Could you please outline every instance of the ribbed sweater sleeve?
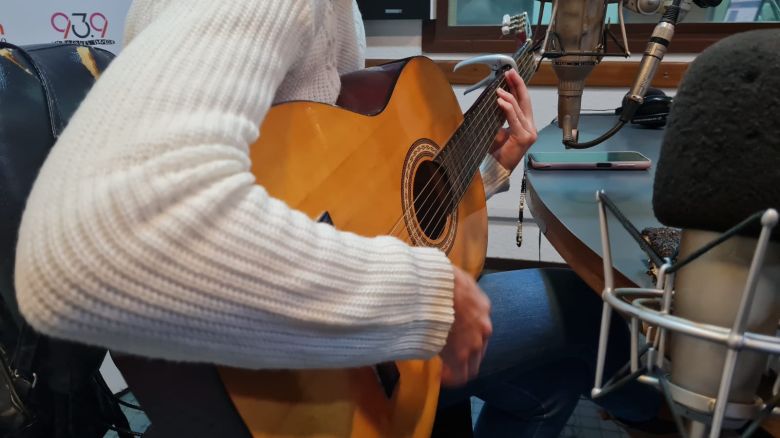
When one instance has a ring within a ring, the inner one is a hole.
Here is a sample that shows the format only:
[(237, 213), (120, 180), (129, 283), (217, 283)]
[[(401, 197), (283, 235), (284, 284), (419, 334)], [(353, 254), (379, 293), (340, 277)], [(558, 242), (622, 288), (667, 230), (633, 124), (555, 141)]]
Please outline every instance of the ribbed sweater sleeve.
[(510, 186), (510, 178), (511, 172), (504, 167), (494, 158), (492, 154), (487, 154), (481, 163), (480, 170), (483, 182), (486, 198), (490, 198), (495, 194), (503, 192), (508, 190)]
[[(435, 249), (413, 248), (391, 237), (365, 238), (316, 223), (267, 194), (251, 175), (248, 147), (260, 134), (258, 128), (290, 66), (302, 55), (315, 27), (314, 1), (301, 0), (168, 0), (150, 23), (128, 23), (139, 32), (92, 89), (45, 162), (25, 210), (17, 252), (16, 285), (21, 312), (34, 328), (48, 335), (107, 347), (115, 350), (170, 360), (206, 362), (249, 368), (345, 367), (394, 359), (431, 357), (442, 348), (452, 321), (453, 269), (443, 253)], [(130, 16), (140, 20), (148, 11), (137, 10)]]

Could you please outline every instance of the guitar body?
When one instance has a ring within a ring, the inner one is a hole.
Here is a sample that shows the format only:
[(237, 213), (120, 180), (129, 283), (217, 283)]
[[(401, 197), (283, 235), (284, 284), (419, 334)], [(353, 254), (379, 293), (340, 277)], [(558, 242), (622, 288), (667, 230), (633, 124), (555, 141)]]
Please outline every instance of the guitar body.
[[(435, 63), (421, 57), (348, 75), (344, 80), (340, 104), (371, 115), (336, 106), (310, 102), (290, 102), (273, 107), (263, 123), (260, 140), (251, 148), (252, 172), (269, 194), (316, 219), (327, 211), (335, 228), (366, 236), (393, 235), (413, 245), (436, 246), (445, 251), (453, 263), (476, 277), (483, 267), (487, 243), (487, 215), (482, 180), (477, 172), (456, 207), (448, 214), (440, 214), (435, 221), (426, 216), (438, 213), (447, 184), (430, 161), (460, 125), (464, 117), (450, 85)], [(386, 396), (372, 367), (306, 371), (254, 371), (220, 368), (220, 374), (232, 401), (254, 437), (429, 437), (437, 405), (441, 367), (438, 357), (427, 361), (420, 360), (396, 362), (401, 376), (391, 398)], [(443, 190), (431, 191), (438, 184)]]

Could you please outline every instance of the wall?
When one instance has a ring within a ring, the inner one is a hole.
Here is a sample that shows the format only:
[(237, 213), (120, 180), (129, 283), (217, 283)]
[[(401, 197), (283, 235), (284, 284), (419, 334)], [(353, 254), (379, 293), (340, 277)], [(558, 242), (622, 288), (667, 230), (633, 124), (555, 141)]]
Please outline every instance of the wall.
[(71, 0), (67, 1), (57, 0), (2, 0), (2, 9), (0, 9), (0, 39), (19, 45), (59, 42), (66, 42), (75, 44), (94, 45), (115, 52), (120, 50), (123, 38), (124, 22), (131, 0)]

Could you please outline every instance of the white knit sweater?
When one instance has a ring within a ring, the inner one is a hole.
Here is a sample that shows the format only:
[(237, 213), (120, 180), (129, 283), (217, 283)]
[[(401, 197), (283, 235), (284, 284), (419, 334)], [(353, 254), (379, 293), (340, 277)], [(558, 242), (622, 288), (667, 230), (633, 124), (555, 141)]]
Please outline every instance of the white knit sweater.
[[(260, 135), (259, 127), (272, 102), (300, 99), (334, 102), (339, 92), (339, 74), (362, 67), (365, 38), (353, 0), (135, 0), (128, 19), (126, 47), (100, 79), (72, 119), (39, 174), (24, 215), (17, 252), (16, 285), (21, 312), (34, 327), (45, 334), (155, 358), (215, 363), (250, 368), (330, 367), (375, 363), (391, 359), (430, 357), (442, 348), (452, 321), (452, 268), (444, 254), (435, 249), (413, 248), (392, 237), (365, 238), (316, 223), (268, 195), (251, 176), (248, 146)], [(483, 167), (489, 194), (507, 186), (508, 172), (489, 158)]]

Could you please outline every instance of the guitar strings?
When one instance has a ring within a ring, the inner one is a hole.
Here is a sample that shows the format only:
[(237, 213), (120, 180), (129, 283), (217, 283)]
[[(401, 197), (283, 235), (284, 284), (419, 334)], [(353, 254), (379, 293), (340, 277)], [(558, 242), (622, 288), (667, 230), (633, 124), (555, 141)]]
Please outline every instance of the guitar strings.
[[(501, 109), (496, 105), (481, 107), (482, 112), (477, 113), (473, 120), (475, 124), (468, 127), (463, 131), (464, 135), (451, 146), (462, 145), (461, 141), (468, 141), (472, 144), (478, 144), (479, 146), (470, 150), (470, 156), (465, 156), (458, 158), (459, 149), (453, 148), (453, 161), (456, 167), (451, 168), (453, 175), (452, 181), (453, 185), (448, 190), (440, 189), (438, 184), (427, 196), (422, 205), (427, 207), (427, 211), (423, 212), (420, 224), (425, 224), (428, 220), (436, 222), (433, 229), (438, 229), (446, 223), (448, 210), (456, 205), (447, 197), (454, 196), (462, 196), (473, 179), (473, 168), (479, 164), (474, 158), (484, 159), (482, 152), (488, 152), (481, 145), (489, 140), (486, 134), (497, 129), (491, 119), (495, 118)], [(494, 94), (497, 89), (505, 85), (502, 77), (501, 80), (495, 81), (488, 89), (489, 94)], [(442, 177), (442, 184), (448, 185), (448, 178)], [(434, 195), (438, 198), (431, 201), (430, 197)]]
[[(457, 131), (455, 135), (465, 133), (467, 138), (475, 139), (474, 133), (478, 136), (484, 136), (489, 131), (496, 129), (490, 125), (484, 123), (486, 117), (494, 117), (499, 115), (502, 110), (497, 105), (489, 107), (486, 107), (474, 116), (475, 125), (470, 125), (466, 131)], [(480, 148), (471, 149), (471, 155), (467, 157), (465, 161), (461, 161), (462, 165), (459, 164), (457, 170), (454, 174), (456, 181), (458, 185), (452, 187), (459, 191), (464, 189), (471, 182), (472, 178), (464, 179), (464, 177), (469, 177), (473, 172), (469, 171), (467, 176), (466, 171), (472, 167), (479, 164), (484, 158), (480, 152)], [(527, 65), (523, 65), (519, 73), (523, 76), (529, 74), (532, 70), (534, 60), (532, 56), (528, 56), (523, 62)], [(503, 77), (493, 83), (488, 87), (491, 94), (493, 90), (505, 85), (505, 80)], [(432, 195), (441, 192), (435, 191), (431, 191), (423, 202), (423, 204), (427, 203)], [(441, 209), (445, 204), (435, 204), (431, 203), (426, 205), (439, 205)], [(454, 143), (458, 143), (462, 139), (456, 139)], [(427, 216), (427, 214), (423, 216), (423, 222)], [(447, 180), (440, 179), (437, 183)]]
[[(446, 197), (456, 193), (464, 193), (473, 180), (466, 175), (467, 171), (484, 159), (481, 155), (482, 148), (478, 147), (471, 150), (471, 155), (464, 160), (458, 161), (456, 156), (449, 160), (451, 164), (457, 164), (457, 166), (450, 166), (457, 168), (454, 177), (455, 186), (450, 187), (449, 193), (439, 190), (442, 185), (446, 185), (450, 180), (443, 175), (439, 178), (434, 178), (429, 181), (420, 193), (422, 197), (433, 181), (434, 186), (427, 194), (421, 205), (429, 206), (419, 223), (424, 223), (432, 213), (434, 218), (445, 208), (451, 207), (448, 202), (443, 202), (442, 197)], [(493, 105), (479, 110), (474, 116), (474, 124), (467, 127), (465, 131), (456, 131), (456, 135), (463, 133), (463, 137), (456, 138), (450, 146), (459, 143), (464, 136), (468, 139), (481, 139), (490, 131), (497, 129), (490, 124), (483, 124), (487, 118), (498, 116), (502, 111), (498, 105)], [(535, 70), (535, 62), (532, 54), (527, 54), (523, 60), (521, 66), (518, 70), (522, 78)], [(390, 231), (389, 235), (393, 235), (397, 227), (415, 205), (410, 205), (403, 213)], [(506, 85), (505, 78), (502, 77), (490, 84), (489, 88), (492, 92)], [(435, 228), (441, 226), (442, 220), (446, 220), (446, 215), (442, 215), (438, 220)], [(447, 157), (442, 156), (442, 164), (447, 170)], [(405, 226), (400, 231), (407, 231), (407, 236), (411, 238)], [(438, 198), (428, 203), (434, 194)], [(451, 146), (442, 150), (454, 150)], [(434, 206), (438, 206), (436, 210), (432, 211)], [(475, 162), (475, 156), (479, 161)]]
[[(469, 126), (466, 131), (456, 131), (455, 136), (464, 133), (469, 134), (473, 137), (475, 126), (477, 126), (479, 130), (476, 134), (484, 135), (486, 130), (496, 129), (482, 123), (489, 112), (488, 117), (497, 115), (502, 111), (497, 105), (492, 107), (486, 107), (486, 109), (479, 112), (474, 116), (474, 121), (478, 124)], [(485, 157), (478, 157), (479, 147), (472, 150), (471, 155), (465, 161), (463, 166), (458, 165), (457, 173), (454, 175), (459, 185), (453, 187), (460, 191), (466, 187), (466, 184), (470, 184), (471, 180), (461, 180), (465, 175), (467, 169), (479, 163), (472, 162), (475, 156), (481, 161)], [(524, 64), (520, 72), (521, 77), (527, 75), (533, 71), (535, 61), (532, 55), (526, 58), (523, 62)], [(488, 88), (497, 88), (504, 85), (504, 78), (500, 78), (500, 79), (491, 83)], [(400, 222), (406, 215), (411, 210), (412, 206), (404, 211), (404, 215), (399, 219), (391, 230), (390, 235), (394, 233), (396, 228)], [(427, 193), (427, 197), (422, 201), (424, 206), (430, 199), (430, 197), (435, 193), (440, 193), (440, 191), (432, 190)], [(438, 188), (442, 184), (446, 184), (446, 179), (441, 178), (436, 181), (434, 188)], [(427, 216), (431, 211), (432, 206), (437, 204), (426, 204), (430, 206), (422, 221), (423, 223)], [(421, 197), (431, 183), (431, 181), (429, 181), (420, 193)], [(460, 141), (460, 138), (453, 141), (456, 143)], [(444, 204), (439, 204), (441, 209)], [(453, 148), (447, 148), (444, 150), (450, 150)], [(450, 142), (453, 142), (452, 138)], [(456, 146), (451, 144), (450, 146)], [(441, 199), (437, 199), (438, 202)]]
[[(455, 191), (457, 193), (465, 194), (466, 190), (473, 180), (473, 172), (469, 172), (470, 176), (465, 173), (474, 166), (478, 166), (481, 161), (484, 160), (484, 156), (479, 153), (481, 148), (475, 148), (471, 150), (471, 154), (466, 160), (457, 181), (458, 185)], [(484, 141), (489, 141), (488, 135), (494, 139), (496, 134), (492, 132), (497, 129), (490, 124), (481, 123), (476, 125), (478, 129), (474, 138)], [(498, 105), (494, 105), (486, 110), (487, 114), (482, 118), (498, 117), (503, 111)], [(436, 227), (441, 226), (442, 220), (446, 220), (447, 214), (439, 215), (441, 208), (445, 207), (447, 203), (441, 203), (439, 208), (434, 212), (434, 217), (439, 216)], [(506, 86), (505, 78), (501, 78), (496, 84), (495, 89)], [(531, 66), (523, 66), (522, 76), (531, 72), (527, 69)], [(529, 57), (532, 64), (534, 62), (532, 57)], [(498, 129), (502, 128), (499, 125)]]
[[(532, 72), (535, 62), (532, 52), (528, 52), (522, 56), (525, 58), (521, 61), (525, 64), (522, 69), (518, 67), (518, 71), (522, 77)], [(403, 211), (401, 215), (390, 230), (388, 234), (392, 236), (399, 224), (401, 224), (403, 220), (407, 215), (414, 207), (414, 201), (407, 209)], [(464, 173), (466, 169), (478, 163), (470, 163), (479, 148), (476, 148), (472, 154), (472, 156), (467, 158), (466, 163), (469, 166), (458, 166), (461, 168), (457, 170), (462, 173), (456, 175), (458, 179), (462, 178)], [(494, 84), (497, 84), (495, 88), (496, 89), (504, 84), (500, 83), (506, 79), (502, 77), (497, 80), (492, 82), (487, 88), (491, 88)], [(437, 178), (434, 188), (438, 187), (440, 183), (442, 184), (446, 184), (446, 178)], [(428, 181), (421, 191), (420, 196), (423, 196), (423, 194), (429, 187), (433, 179)], [(426, 199), (423, 202), (423, 206), (429, 200), (433, 193), (439, 193), (432, 189), (427, 195)], [(476, 120), (477, 119), (481, 118), (484, 119), (485, 112), (478, 112), (475, 116)], [(458, 190), (464, 189), (464, 183), (470, 183), (471, 179), (463, 183), (459, 183)], [(459, 134), (463, 131), (456, 130), (455, 135)], [(488, 108), (487, 112), (496, 112), (489, 109)], [(485, 121), (483, 120), (478, 120), (479, 124)], [(428, 214), (432, 207), (430, 206)], [(473, 128), (470, 127), (466, 129), (471, 128), (473, 132)], [(440, 156), (441, 152), (436, 156)], [(408, 236), (408, 230), (406, 230), (407, 234)], [(441, 199), (437, 199), (438, 202)]]
[[(465, 131), (456, 131), (456, 135), (461, 133), (470, 134), (465, 137), (475, 139), (474, 134), (485, 136), (486, 131), (496, 129), (483, 122), (488, 117), (496, 117), (502, 110), (497, 104), (480, 109), (474, 117), (474, 125), (470, 125)], [(479, 152), (481, 148), (474, 148), (465, 161), (465, 165), (460, 167), (455, 175), (456, 186), (451, 187), (458, 191), (463, 190), (470, 184), (473, 178), (466, 179), (466, 170), (477, 164), (484, 159)], [(422, 202), (425, 206), (433, 194), (437, 194), (436, 202), (428, 204), (428, 211), (423, 214), (423, 219), (418, 223), (424, 223), (432, 211), (434, 205), (438, 205), (438, 209), (434, 212), (434, 216), (440, 212), (442, 208), (447, 208), (447, 203), (442, 202), (440, 191), (432, 190), (427, 193), (426, 199)], [(521, 76), (526, 76), (535, 69), (533, 55), (529, 53), (522, 62), (522, 67), (518, 69)], [(487, 87), (493, 91), (505, 85), (505, 78), (501, 77)], [(413, 205), (404, 211), (402, 215), (388, 234), (393, 235), (397, 226), (412, 209)], [(447, 182), (446, 178), (438, 178), (435, 184), (434, 189)], [(430, 180), (420, 193), (421, 197), (431, 183)], [(446, 219), (446, 215), (442, 215), (436, 225), (440, 226), (442, 219)], [(448, 197), (448, 192), (443, 195)], [(411, 238), (407, 230), (407, 236)], [(457, 138), (456, 143), (461, 140)], [(478, 161), (474, 162), (476, 156)]]

